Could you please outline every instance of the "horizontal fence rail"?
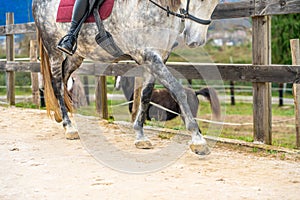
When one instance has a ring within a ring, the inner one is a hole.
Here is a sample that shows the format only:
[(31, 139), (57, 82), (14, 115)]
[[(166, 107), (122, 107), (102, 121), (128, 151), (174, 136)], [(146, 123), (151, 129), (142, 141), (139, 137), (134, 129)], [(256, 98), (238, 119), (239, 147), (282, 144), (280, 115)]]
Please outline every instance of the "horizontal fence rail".
[(218, 4), (212, 16), (212, 19), (226, 19), (230, 18), (251, 17), (257, 16), (276, 15), (284, 14), (299, 13), (300, 11), (300, 1), (298, 0), (249, 0), (247, 1), (235, 2)]
[[(300, 83), (300, 65), (263, 65), (241, 64), (216, 64), (175, 62), (171, 62), (166, 64), (175, 77), (179, 78), (190, 79), (220, 80), (220, 78), (225, 81), (229, 80), (234, 81), (263, 82), (286, 83)], [(141, 66), (131, 62), (126, 63), (122, 62), (123, 63), (83, 63), (81, 67), (77, 70), (77, 74), (85, 75), (106, 76), (129, 76), (133, 77), (142, 76), (142, 68)], [(40, 72), (40, 62), (12, 62), (0, 61), (0, 71), (31, 72)], [(216, 72), (220, 73), (220, 76), (215, 75)], [(201, 72), (205, 72), (205, 76), (201, 73)]]

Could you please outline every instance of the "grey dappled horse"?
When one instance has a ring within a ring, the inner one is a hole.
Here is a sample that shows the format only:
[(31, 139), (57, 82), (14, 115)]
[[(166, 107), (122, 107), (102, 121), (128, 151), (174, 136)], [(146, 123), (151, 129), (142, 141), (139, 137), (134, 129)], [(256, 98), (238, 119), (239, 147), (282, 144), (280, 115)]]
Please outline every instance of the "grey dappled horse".
[[(124, 53), (137, 63), (141, 65), (146, 64), (144, 68), (144, 81), (143, 88), (139, 110), (135, 121), (133, 127), (136, 132), (136, 141), (135, 143), (138, 148), (151, 148), (151, 143), (143, 133), (143, 126), (146, 114), (145, 111), (149, 105), (151, 93), (156, 78), (166, 87), (179, 104), (187, 130), (191, 131), (192, 137), (190, 147), (196, 154), (208, 154), (209, 150), (205, 141), (187, 103), (187, 98), (182, 86), (169, 71), (164, 63), (167, 59), (176, 40), (179, 35), (183, 34), (186, 44), (191, 47), (201, 46), (205, 43), (208, 26), (207, 20), (200, 19), (209, 19), (219, 0), (156, 0), (155, 3), (166, 9), (168, 13), (151, 2), (147, 0), (115, 0), (113, 11), (110, 17), (103, 22), (106, 29), (113, 37), (115, 42)], [(72, 56), (65, 55), (56, 48), (58, 42), (68, 31), (70, 23), (56, 23), (56, 16), (58, 7), (60, 0), (33, 0), (33, 14), (44, 48), (45, 52), (49, 59), (42, 59), (50, 67), (42, 70), (51, 74), (44, 77), (45, 81), (51, 79), (50, 86), (46, 87), (54, 92), (54, 100), (47, 100), (47, 107), (53, 110), (56, 121), (62, 121), (66, 131), (66, 138), (71, 139), (79, 138), (77, 129), (72, 124), (67, 112), (71, 109), (65, 101), (68, 99), (64, 92), (66, 83), (70, 75), (80, 66), (84, 59), (90, 59), (96, 62), (113, 62), (117, 59), (110, 55), (97, 45), (95, 41), (95, 37), (98, 32), (95, 23), (88, 23), (84, 24), (78, 38), (78, 47), (76, 53)], [(172, 16), (172, 12), (179, 16), (181, 17)], [(190, 13), (198, 18), (192, 17)], [(190, 19), (181, 20), (186, 17)], [(56, 107), (60, 109), (55, 111)]]

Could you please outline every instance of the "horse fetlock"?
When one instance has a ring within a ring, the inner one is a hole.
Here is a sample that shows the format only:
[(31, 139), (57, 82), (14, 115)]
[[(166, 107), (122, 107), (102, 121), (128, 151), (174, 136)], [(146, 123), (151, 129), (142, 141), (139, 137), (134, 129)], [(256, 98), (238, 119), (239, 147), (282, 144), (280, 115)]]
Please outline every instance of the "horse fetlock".
[(190, 132), (195, 132), (197, 134), (201, 134), (201, 132), (198, 125), (194, 119), (186, 117), (184, 117), (184, 118), (186, 125), (187, 130), (192, 131)]
[(67, 117), (65, 116), (63, 119), (63, 124), (62, 122), (63, 126), (64, 127), (68, 126), (72, 127), (71, 122), (71, 120)]
[(205, 139), (201, 133), (199, 132), (201, 131), (197, 131), (197, 132), (192, 134), (192, 143), (197, 144), (201, 144), (206, 145), (207, 143)]
[(135, 121), (133, 125), (134, 130), (137, 131), (141, 131), (143, 128), (143, 124), (141, 122), (137, 121)]

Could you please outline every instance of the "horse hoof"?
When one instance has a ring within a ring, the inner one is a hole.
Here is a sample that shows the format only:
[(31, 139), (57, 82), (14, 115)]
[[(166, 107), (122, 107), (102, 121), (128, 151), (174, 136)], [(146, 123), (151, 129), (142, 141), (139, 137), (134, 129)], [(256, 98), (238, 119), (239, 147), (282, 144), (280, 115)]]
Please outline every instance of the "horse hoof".
[(70, 128), (66, 128), (66, 132), (65, 135), (66, 139), (72, 140), (79, 139), (79, 137), (78, 130), (72, 127), (68, 127)]
[(72, 140), (79, 139), (79, 135), (78, 132), (76, 133), (66, 133), (65, 135), (66, 139)]
[(206, 145), (200, 144), (190, 144), (190, 148), (192, 151), (193, 152), (198, 155), (209, 155), (211, 153), (209, 147), (205, 144)]
[(135, 143), (136, 148), (141, 149), (152, 149), (153, 147), (150, 141), (148, 140), (136, 140)]

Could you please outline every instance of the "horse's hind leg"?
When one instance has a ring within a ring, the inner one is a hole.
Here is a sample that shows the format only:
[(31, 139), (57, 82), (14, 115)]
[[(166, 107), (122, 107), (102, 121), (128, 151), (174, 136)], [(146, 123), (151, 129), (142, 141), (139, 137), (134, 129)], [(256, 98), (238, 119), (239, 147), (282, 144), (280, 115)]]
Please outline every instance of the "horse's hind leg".
[(197, 123), (194, 119), (191, 111), (187, 101), (187, 96), (183, 87), (177, 80), (170, 72), (164, 64), (160, 56), (154, 52), (147, 52), (145, 59), (151, 62), (149, 68), (154, 76), (168, 89), (170, 93), (176, 100), (180, 107), (186, 127), (186, 129), (192, 132), (192, 140), (190, 146), (191, 150), (197, 154), (206, 155), (210, 153), (209, 149), (207, 145), (206, 141), (203, 137)]
[(66, 139), (77, 139), (79, 138), (78, 131), (72, 124), (72, 123), (68, 115), (68, 110), (66, 106), (64, 97), (66, 86), (67, 79), (71, 74), (74, 70), (78, 68), (82, 62), (82, 59), (79, 59), (78, 62), (74, 62), (73, 64), (67, 59), (71, 59), (71, 57), (67, 57), (62, 63), (61, 60), (52, 60), (51, 62), (53, 79), (52, 82), (54, 93), (59, 103), (59, 104), (61, 111), (63, 121), (63, 125), (65, 129), (65, 135)]
[(150, 102), (155, 80), (153, 76), (152, 75), (148, 73), (144, 73), (144, 80), (141, 98), (138, 114), (137, 115), (134, 124), (134, 128), (136, 132), (136, 139), (135, 144), (137, 148), (146, 149), (152, 148), (152, 145), (150, 141), (144, 134), (143, 125), (145, 121), (147, 116), (147, 112)]
[[(62, 80), (63, 78), (62, 87), (63, 85), (62, 89), (65, 90), (67, 87), (67, 82), (72, 73), (78, 68), (79, 68), (83, 61), (83, 58), (75, 54), (76, 55), (71, 56), (67, 56), (62, 65)], [(61, 98), (60, 105), (62, 109), (62, 113), (64, 121), (65, 133), (66, 140), (67, 139), (78, 139), (79, 137), (77, 128), (74, 127), (70, 119), (69, 118), (66, 107), (65, 100)], [(65, 98), (64, 97), (64, 91), (61, 92), (61, 97)], [(68, 90), (67, 92), (67, 93), (69, 97)]]

